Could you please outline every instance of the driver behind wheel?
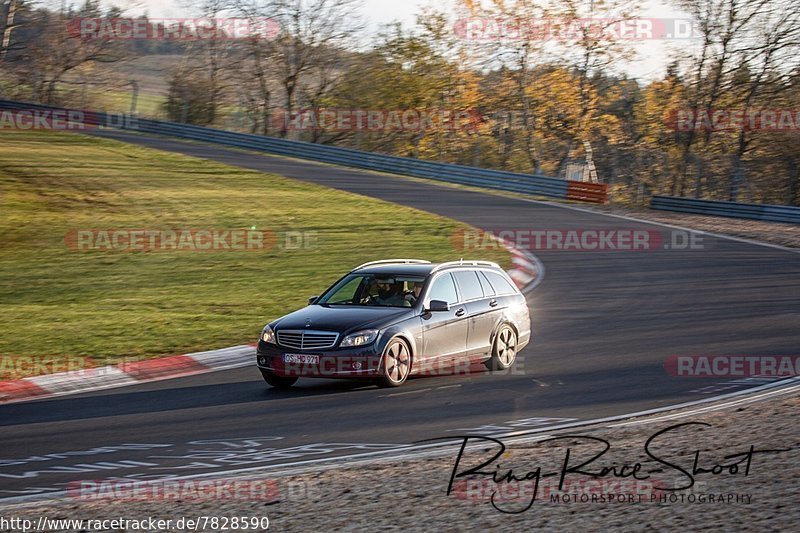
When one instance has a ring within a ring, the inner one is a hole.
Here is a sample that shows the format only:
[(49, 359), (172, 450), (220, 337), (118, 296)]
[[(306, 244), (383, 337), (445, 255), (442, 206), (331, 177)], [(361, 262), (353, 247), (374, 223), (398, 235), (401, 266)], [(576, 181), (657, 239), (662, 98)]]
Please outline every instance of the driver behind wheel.
[(377, 294), (374, 299), (378, 305), (395, 306), (402, 306), (406, 305), (399, 283), (393, 283), (388, 280), (377, 280)]

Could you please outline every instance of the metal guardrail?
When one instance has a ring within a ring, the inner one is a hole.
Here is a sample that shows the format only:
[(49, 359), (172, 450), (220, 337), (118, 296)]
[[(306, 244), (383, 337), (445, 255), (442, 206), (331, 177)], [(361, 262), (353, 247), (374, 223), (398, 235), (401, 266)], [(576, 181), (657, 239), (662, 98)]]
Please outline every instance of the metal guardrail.
[[(156, 134), (253, 150), (273, 154), (375, 171), (405, 175), (504, 191), (597, 203), (607, 203), (607, 185), (595, 184), (565, 180), (544, 176), (517, 173), (427, 161), (411, 158), (386, 155), (351, 149), (244, 133), (239, 133), (191, 125), (137, 118), (120, 120), (118, 115), (89, 111), (65, 110), (69, 112), (81, 113), (86, 125), (106, 127)], [(0, 109), (16, 111), (60, 111), (64, 108), (4, 100), (0, 100)]]
[(788, 206), (738, 203), (666, 196), (653, 196), (650, 205), (651, 209), (708, 215), (776, 222), (800, 224), (800, 208)]

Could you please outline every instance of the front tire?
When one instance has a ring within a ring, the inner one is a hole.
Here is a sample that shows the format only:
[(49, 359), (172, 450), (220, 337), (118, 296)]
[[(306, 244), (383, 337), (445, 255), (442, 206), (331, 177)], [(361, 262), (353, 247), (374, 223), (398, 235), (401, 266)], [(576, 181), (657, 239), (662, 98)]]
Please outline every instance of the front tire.
[(515, 361), (518, 341), (516, 333), (513, 328), (507, 325), (503, 325), (499, 330), (494, 341), (492, 351), (492, 357), (486, 362), (486, 366), (493, 371), (509, 369)]
[(298, 379), (298, 377), (284, 377), (275, 375), (272, 371), (261, 369), (262, 375), (267, 384), (275, 388), (280, 389), (287, 389), (294, 385)]
[(382, 358), (382, 365), (383, 374), (378, 380), (378, 385), (385, 388), (392, 387), (397, 387), (403, 384), (406, 380), (410, 372), (411, 366), (411, 355), (407, 344), (403, 341), (399, 339), (393, 339), (388, 344), (384, 350)]

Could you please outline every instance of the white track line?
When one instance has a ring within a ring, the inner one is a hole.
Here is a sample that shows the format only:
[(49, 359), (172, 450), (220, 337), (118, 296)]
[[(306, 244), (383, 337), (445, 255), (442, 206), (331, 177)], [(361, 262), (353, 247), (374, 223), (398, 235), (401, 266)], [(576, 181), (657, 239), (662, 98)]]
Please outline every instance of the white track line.
[(787, 247), (775, 244), (706, 231), (660, 222), (642, 219), (630, 216), (603, 212), (571, 205), (567, 205), (555, 202), (513, 197), (525, 202), (572, 210), (595, 215), (616, 218), (640, 223), (660, 226), (700, 234), (711, 236), (717, 238), (730, 240), (752, 245), (776, 249), (796, 254), (800, 254), (800, 249)]
[[(628, 418), (638, 418), (673, 411), (678, 411), (700, 405), (713, 403), (732, 398), (749, 395), (774, 388), (791, 392), (800, 385), (800, 377), (795, 377), (773, 383), (707, 398), (633, 413), (608, 417), (585, 421), (581, 421), (538, 429), (521, 431), (499, 435), (495, 437), (512, 437), (521, 436), (539, 431), (550, 431), (619, 421)], [(681, 413), (675, 413), (677, 418)], [(757, 401), (758, 395), (756, 399), (750, 401)]]
[(713, 405), (660, 417), (645, 419), (647, 420), (625, 422), (616, 424), (612, 424), (607, 427), (620, 427), (652, 423), (667, 420), (672, 420), (700, 414), (704, 414), (711, 412), (757, 401), (770, 397), (790, 393), (800, 389), (800, 384), (752, 396), (717, 405)]

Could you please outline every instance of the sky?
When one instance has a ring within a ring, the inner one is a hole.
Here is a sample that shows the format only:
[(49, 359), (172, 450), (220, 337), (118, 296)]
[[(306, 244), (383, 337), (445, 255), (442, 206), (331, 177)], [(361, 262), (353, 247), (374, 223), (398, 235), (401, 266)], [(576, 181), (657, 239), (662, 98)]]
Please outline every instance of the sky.
[[(361, 12), (368, 32), (375, 33), (382, 25), (398, 20), (408, 27), (413, 26), (416, 14), (425, 6), (435, 5), (437, 9), (454, 12), (454, 0), (362, 0)], [(687, 46), (687, 40), (668, 41), (664, 40), (651, 40), (642, 42), (631, 42), (637, 53), (632, 61), (615, 65), (617, 70), (644, 81), (661, 77), (666, 69), (667, 58), (672, 56), (673, 52), (685, 50)], [(178, 18), (188, 16), (186, 6), (191, 4), (191, 0), (102, 0), (103, 5), (115, 5), (124, 9), (129, 9), (128, 14), (139, 14), (145, 11), (152, 17)], [(641, 18), (649, 18), (688, 19), (685, 15), (667, 4), (666, 0), (642, 0)]]

